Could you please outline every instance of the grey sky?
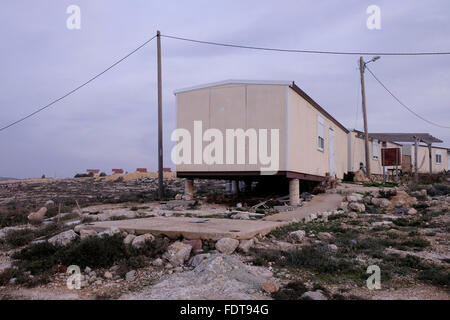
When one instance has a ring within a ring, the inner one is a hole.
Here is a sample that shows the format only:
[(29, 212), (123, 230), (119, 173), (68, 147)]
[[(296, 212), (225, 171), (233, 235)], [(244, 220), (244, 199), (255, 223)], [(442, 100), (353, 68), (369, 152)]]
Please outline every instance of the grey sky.
[[(75, 87), (123, 56), (153, 35), (159, 28), (162, 33), (213, 41), (276, 47), (325, 50), (360, 51), (450, 51), (450, 2), (446, 0), (397, 1), (363, 0), (333, 1), (185, 1), (52, 0), (2, 0), (0, 15), (0, 127), (35, 110)], [(138, 167), (157, 168), (156, 41), (145, 48), (80, 91), (36, 116), (0, 133), (0, 176), (31, 177), (43, 175), (71, 176), (88, 168), (98, 168), (107, 172), (116, 167), (131, 171)], [(163, 89), (165, 166), (170, 166), (170, 134), (175, 127), (175, 101), (173, 89), (230, 78), (237, 79), (293, 80), (346, 127), (362, 129), (360, 104), (357, 56), (333, 56), (264, 52), (193, 44), (163, 38)], [(427, 57), (385, 57), (369, 66), (407, 105), (430, 120), (445, 125), (450, 125), (450, 56)], [(450, 147), (450, 130), (432, 126), (418, 119), (398, 105), (371, 77), (366, 75), (369, 127), (370, 131), (427, 132), (444, 140), (443, 146)], [(382, 30), (366, 29), (366, 8), (373, 3), (381, 7)], [(71, 3), (81, 7), (81, 30), (67, 30), (66, 25), (66, 9)]]

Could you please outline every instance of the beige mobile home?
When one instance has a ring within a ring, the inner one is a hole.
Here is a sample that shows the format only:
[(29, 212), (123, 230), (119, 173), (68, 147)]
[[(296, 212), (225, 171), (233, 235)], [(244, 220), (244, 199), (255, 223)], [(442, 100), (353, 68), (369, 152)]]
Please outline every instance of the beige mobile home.
[[(351, 130), (348, 135), (348, 153), (349, 163), (348, 172), (355, 172), (360, 169), (360, 163), (365, 167), (365, 146), (364, 133), (357, 130)], [(382, 155), (381, 150), (384, 148), (402, 148), (401, 144), (388, 141), (383, 141), (369, 137), (369, 154), (371, 174), (382, 175), (383, 171), (381, 155)], [(396, 168), (392, 166), (386, 166), (386, 170)], [(399, 163), (401, 163), (401, 159), (399, 159)], [(400, 165), (398, 169), (402, 169)]]
[[(448, 149), (439, 147), (433, 146), (431, 148), (431, 168), (433, 173), (437, 173), (448, 170)], [(419, 173), (430, 173), (430, 157), (429, 150), (428, 146), (418, 145), (417, 155), (417, 165)], [(415, 146), (410, 144), (402, 146), (402, 153), (411, 157), (411, 162), (412, 166), (415, 166), (414, 153), (415, 155)]]
[[(280, 177), (290, 179), (290, 189), (294, 195), (290, 202), (295, 203), (298, 196), (298, 180), (321, 181), (327, 174), (342, 178), (348, 167), (348, 130), (319, 105), (292, 81), (249, 81), (229, 80), (175, 91), (177, 106), (177, 128), (189, 133), (184, 139), (192, 139), (193, 150), (188, 151), (177, 149), (184, 161), (177, 161), (176, 166), (177, 176), (188, 178), (187, 190), (193, 189), (189, 181), (193, 178), (211, 178), (235, 180), (258, 180), (263, 178)], [(239, 144), (236, 129), (243, 129), (245, 145), (245, 161), (239, 161), (237, 155), (244, 144)], [(213, 154), (209, 154), (213, 140), (220, 140)], [(173, 140), (180, 144), (182, 139), (177, 136)], [(214, 129), (206, 134), (208, 129)], [(203, 159), (200, 153), (203, 149)]]

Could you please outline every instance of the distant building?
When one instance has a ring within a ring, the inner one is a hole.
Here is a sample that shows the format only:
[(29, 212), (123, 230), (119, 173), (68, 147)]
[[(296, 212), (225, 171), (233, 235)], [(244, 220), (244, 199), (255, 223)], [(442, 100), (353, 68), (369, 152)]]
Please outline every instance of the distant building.
[(137, 167), (136, 172), (143, 173), (147, 173), (147, 168), (138, 168)]
[(85, 171), (89, 174), (91, 173), (95, 175), (98, 175), (100, 171), (99, 169), (88, 169)]
[(171, 168), (163, 168), (163, 172), (171, 172)]
[(124, 170), (122, 169), (112, 169), (112, 173), (115, 174), (123, 174), (124, 172)]

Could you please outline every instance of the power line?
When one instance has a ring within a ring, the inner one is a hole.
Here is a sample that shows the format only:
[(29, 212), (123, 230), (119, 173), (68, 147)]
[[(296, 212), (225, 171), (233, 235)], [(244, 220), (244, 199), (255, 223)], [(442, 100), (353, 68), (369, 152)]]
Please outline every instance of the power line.
[(441, 125), (438, 124), (428, 120), (417, 113), (410, 108), (406, 105), (389, 90), (375, 75), (366, 65), (366, 68), (369, 72), (374, 78), (390, 95), (401, 105), (406, 109), (417, 117), (426, 122), (432, 125), (443, 128), (450, 129), (450, 127)]
[(135, 49), (114, 63), (104, 70), (88, 80), (74, 89), (68, 92), (62, 96), (54, 100), (46, 105), (27, 115), (5, 126), (0, 128), (0, 132), (1, 131), (5, 130), (29, 118), (46, 109), (65, 98), (74, 93), (96, 79), (120, 63), (145, 46), (155, 38), (156, 38), (156, 35), (146, 41)]
[(292, 49), (275, 48), (244, 45), (233, 44), (216, 42), (199, 40), (180, 37), (176, 36), (166, 35), (160, 35), (163, 37), (178, 40), (196, 43), (218, 46), (238, 48), (246, 49), (259, 50), (269, 51), (284, 52), (297, 53), (320, 54), (343, 55), (368, 55), (391, 56), (415, 56), (438, 55), (450, 55), (450, 52), (357, 52), (347, 51), (349, 52), (341, 51), (326, 51), (314, 50)]

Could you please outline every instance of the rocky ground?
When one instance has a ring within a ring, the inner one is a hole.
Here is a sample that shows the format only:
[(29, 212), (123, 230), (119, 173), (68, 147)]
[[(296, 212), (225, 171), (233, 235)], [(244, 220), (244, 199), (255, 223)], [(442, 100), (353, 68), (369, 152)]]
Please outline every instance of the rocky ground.
[[(193, 200), (182, 200), (183, 180), (167, 179), (168, 201), (153, 201), (157, 186), (155, 178), (147, 178), (129, 181), (99, 181), (91, 178), (0, 183), (0, 296), (4, 299), (317, 299), (449, 299), (450, 277), (449, 223), (450, 187), (448, 182), (394, 188), (354, 186), (358, 188), (346, 189), (341, 185), (326, 192), (343, 194), (344, 200), (339, 207), (327, 212), (313, 212), (301, 221), (295, 221), (262, 237), (242, 241), (226, 238), (215, 241), (157, 238), (149, 234), (143, 235), (130, 234), (115, 228), (99, 233), (89, 228), (89, 221), (129, 219), (153, 216), (189, 216), (243, 219), (259, 219), (278, 210), (292, 210), (273, 200), (260, 205), (263, 198), (242, 195), (231, 198), (225, 195), (223, 182), (196, 182), (197, 198)], [(367, 267), (377, 265), (381, 272), (381, 290), (369, 290), (366, 285)], [(66, 273), (69, 265), (77, 265), (80, 269), (80, 277)], [(312, 196), (304, 193), (303, 202), (310, 200)]]

